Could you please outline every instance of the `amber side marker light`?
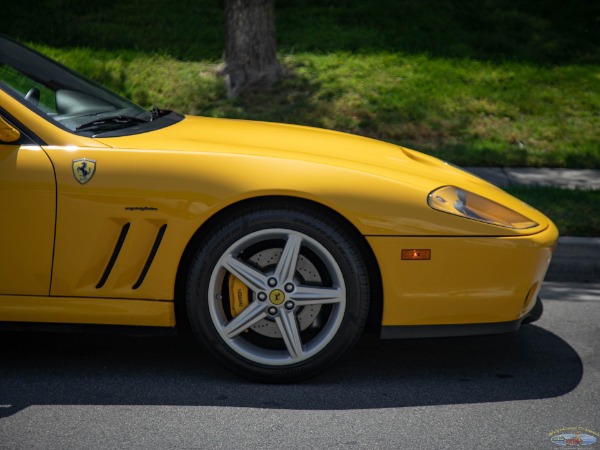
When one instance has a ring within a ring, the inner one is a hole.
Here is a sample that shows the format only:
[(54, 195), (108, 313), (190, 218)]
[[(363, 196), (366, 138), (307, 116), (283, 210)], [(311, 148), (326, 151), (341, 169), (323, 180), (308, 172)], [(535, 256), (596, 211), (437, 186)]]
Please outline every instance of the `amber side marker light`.
[(402, 249), (401, 260), (431, 260), (431, 249)]

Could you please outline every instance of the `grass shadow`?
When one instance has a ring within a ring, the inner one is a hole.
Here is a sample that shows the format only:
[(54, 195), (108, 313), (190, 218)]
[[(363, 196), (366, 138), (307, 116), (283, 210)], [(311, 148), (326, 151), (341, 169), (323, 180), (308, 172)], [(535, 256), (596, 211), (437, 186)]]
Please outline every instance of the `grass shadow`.
[(236, 99), (227, 99), (223, 95), (199, 111), (199, 114), (220, 117), (299, 124), (324, 128), (328, 126), (324, 119), (331, 114), (333, 106), (328, 99), (324, 99), (319, 95), (322, 87), (318, 81), (298, 71), (301, 64), (297, 62), (292, 64), (286, 62), (284, 76), (278, 82), (268, 89), (248, 91)]
[[(503, 60), (555, 65), (599, 62), (600, 58), (600, 29), (597, 22), (600, 12), (600, 3), (587, 1), (534, 0), (515, 2), (511, 0), (472, 1), (452, 0), (441, 2), (433, 0), (368, 0), (350, 2), (339, 0), (314, 1), (306, 0), (276, 1), (276, 16), (279, 47), (283, 53), (306, 52), (402, 52), (412, 54), (429, 54), (436, 57), (465, 58), (496, 61)], [(59, 47), (88, 47), (92, 49), (119, 49), (165, 53), (184, 60), (220, 59), (223, 49), (223, 4), (217, 0), (181, 0), (166, 8), (161, 0), (135, 0), (107, 5), (105, 1), (91, 0), (84, 2), (72, 0), (23, 0), (3, 5), (0, 28), (5, 33), (19, 39)]]

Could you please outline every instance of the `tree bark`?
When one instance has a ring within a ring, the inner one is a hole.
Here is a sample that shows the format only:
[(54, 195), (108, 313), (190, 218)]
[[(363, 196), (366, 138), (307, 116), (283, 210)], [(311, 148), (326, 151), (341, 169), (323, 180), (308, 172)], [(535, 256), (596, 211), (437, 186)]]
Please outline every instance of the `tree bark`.
[(228, 96), (235, 97), (247, 90), (267, 88), (281, 77), (282, 69), (277, 57), (277, 51), (275, 31), (274, 0), (225, 0), (225, 32), (226, 36), (225, 55), (225, 67), (221, 72), (225, 77)]

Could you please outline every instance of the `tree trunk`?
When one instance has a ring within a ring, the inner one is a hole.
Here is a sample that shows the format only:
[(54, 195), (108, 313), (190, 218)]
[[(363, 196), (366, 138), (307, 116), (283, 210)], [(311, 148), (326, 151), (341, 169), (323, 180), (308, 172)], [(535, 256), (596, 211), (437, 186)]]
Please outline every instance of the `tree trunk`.
[(225, 76), (228, 96), (235, 97), (246, 90), (266, 88), (273, 84), (281, 75), (282, 69), (277, 58), (274, 10), (274, 0), (225, 0), (225, 32), (226, 36), (225, 57), (225, 66), (221, 73)]

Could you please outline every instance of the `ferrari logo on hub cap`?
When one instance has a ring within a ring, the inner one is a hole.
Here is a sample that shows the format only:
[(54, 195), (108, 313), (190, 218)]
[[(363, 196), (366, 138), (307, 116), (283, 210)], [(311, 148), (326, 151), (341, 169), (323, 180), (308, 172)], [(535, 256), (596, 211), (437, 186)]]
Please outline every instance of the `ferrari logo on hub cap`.
[(75, 179), (80, 183), (83, 184), (87, 183), (93, 176), (95, 172), (96, 166), (96, 161), (85, 158), (77, 159), (72, 161), (72, 168)]
[(279, 305), (283, 303), (285, 299), (285, 295), (284, 292), (278, 289), (274, 289), (269, 295), (269, 298), (271, 303), (277, 305)]

